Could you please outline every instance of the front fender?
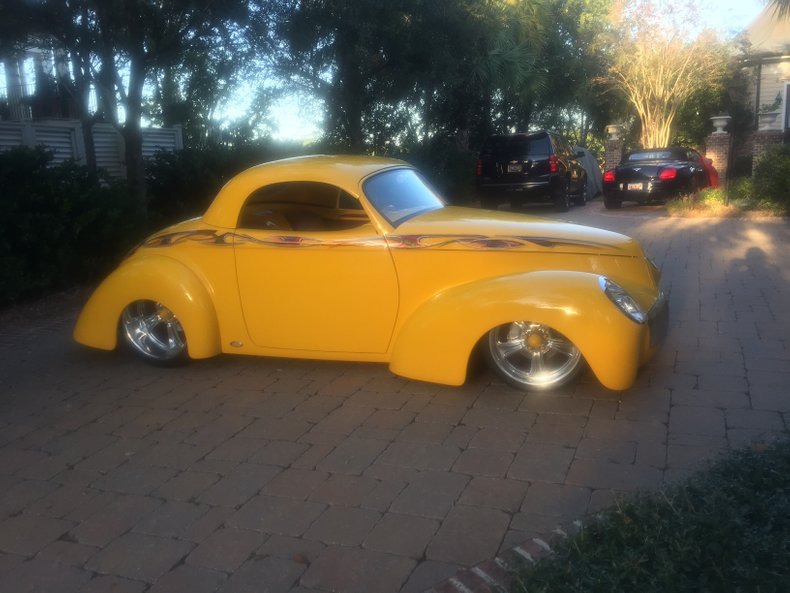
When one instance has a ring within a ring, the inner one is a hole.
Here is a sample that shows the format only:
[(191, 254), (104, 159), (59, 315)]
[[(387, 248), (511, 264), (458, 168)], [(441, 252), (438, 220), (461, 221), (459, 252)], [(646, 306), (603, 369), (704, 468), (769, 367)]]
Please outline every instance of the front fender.
[(566, 271), (541, 271), (482, 280), (452, 288), (438, 294), (418, 308), (398, 332), (390, 361), (390, 368), (394, 373), (419, 380), (459, 385), (465, 381), (470, 354), (477, 343), (488, 331), (502, 324), (522, 320), (546, 324), (568, 337), (581, 351), (592, 371), (603, 385), (611, 389), (620, 390), (628, 388), (635, 378), (647, 328), (631, 320), (612, 304), (600, 288), (597, 274)]
[(191, 358), (206, 358), (220, 353), (220, 337), (217, 318), (209, 291), (196, 275), (181, 262), (166, 256), (152, 254), (143, 256), (136, 256), (126, 261), (99, 285), (82, 310), (73, 333), (74, 339), (81, 344), (105, 350), (113, 350), (117, 347), (118, 324), (123, 309), (132, 302), (138, 300), (154, 300), (162, 303), (174, 313), (181, 323), (186, 335), (188, 353)]

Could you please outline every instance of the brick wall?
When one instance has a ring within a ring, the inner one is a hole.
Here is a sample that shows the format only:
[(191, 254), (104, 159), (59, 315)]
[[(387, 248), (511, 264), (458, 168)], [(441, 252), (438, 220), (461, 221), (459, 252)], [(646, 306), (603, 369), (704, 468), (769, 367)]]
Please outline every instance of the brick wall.
[(726, 183), (728, 170), (729, 156), (732, 144), (732, 136), (728, 133), (714, 133), (708, 136), (705, 141), (706, 151), (706, 157), (711, 159), (719, 175), (719, 182), (722, 186)]
[(605, 141), (605, 170), (609, 170), (617, 166), (622, 158), (623, 152), (623, 138), (610, 138)]

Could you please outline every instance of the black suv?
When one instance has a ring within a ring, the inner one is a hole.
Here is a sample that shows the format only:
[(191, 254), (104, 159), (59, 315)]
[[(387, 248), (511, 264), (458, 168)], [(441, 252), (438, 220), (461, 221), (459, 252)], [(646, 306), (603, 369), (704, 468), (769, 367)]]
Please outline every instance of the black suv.
[(540, 132), (490, 136), (485, 141), (476, 166), (477, 192), (483, 208), (496, 208), (501, 201), (509, 199), (513, 208), (518, 208), (526, 201), (552, 201), (558, 211), (568, 211), (571, 200), (581, 205), (587, 202), (586, 173), (577, 159), (583, 155), (574, 151), (566, 139), (559, 134), (545, 130)]

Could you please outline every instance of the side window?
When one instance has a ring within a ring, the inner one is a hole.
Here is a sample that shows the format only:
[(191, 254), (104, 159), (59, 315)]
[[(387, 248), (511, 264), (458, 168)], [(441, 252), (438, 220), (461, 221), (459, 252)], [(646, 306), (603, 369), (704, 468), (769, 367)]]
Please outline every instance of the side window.
[(693, 151), (687, 151), (688, 159), (689, 161), (694, 162), (699, 162), (700, 160), (700, 156), (697, 152)]
[(310, 232), (344, 230), (360, 226), (370, 221), (358, 200), (340, 188), (329, 184), (314, 182), (283, 182), (261, 187), (250, 194), (240, 212), (237, 226), (240, 228), (276, 231), (305, 231)]

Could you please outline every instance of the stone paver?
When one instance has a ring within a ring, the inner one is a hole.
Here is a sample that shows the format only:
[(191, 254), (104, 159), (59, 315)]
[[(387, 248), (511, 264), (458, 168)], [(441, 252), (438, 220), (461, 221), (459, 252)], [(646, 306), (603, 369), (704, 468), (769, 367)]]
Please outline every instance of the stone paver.
[(670, 291), (671, 325), (665, 346), (626, 393), (605, 391), (588, 372), (556, 394), (521, 394), (482, 372), (459, 388), (410, 381), (391, 375), (384, 365), (223, 356), (174, 369), (148, 367), (120, 354), (93, 352), (71, 343), (70, 333), (80, 303), (68, 296), (54, 311), (36, 316), (21, 315), (2, 327), (0, 377), (0, 591), (134, 593), (167, 591), (386, 592), (458, 591), (453, 582), (481, 592), (502, 567), (490, 560), (495, 555), (540, 554), (556, 529), (612, 504), (617, 495), (661, 486), (683, 478), (729, 448), (771, 438), (790, 428), (790, 308), (790, 226), (786, 220), (678, 220), (657, 216), (655, 209), (626, 208), (611, 214), (597, 200), (562, 217), (638, 237), (663, 271), (663, 286)]

